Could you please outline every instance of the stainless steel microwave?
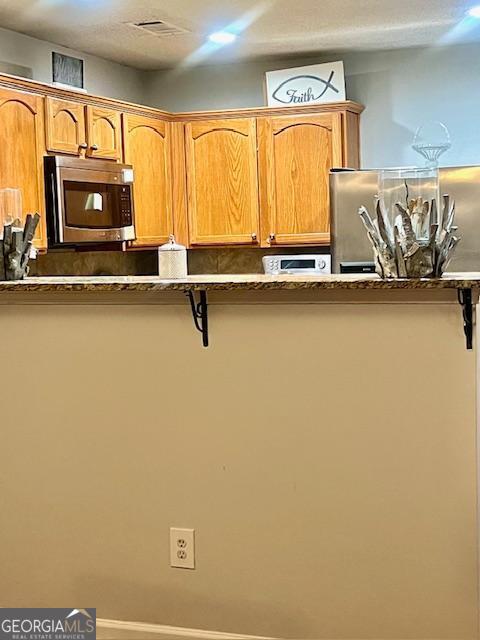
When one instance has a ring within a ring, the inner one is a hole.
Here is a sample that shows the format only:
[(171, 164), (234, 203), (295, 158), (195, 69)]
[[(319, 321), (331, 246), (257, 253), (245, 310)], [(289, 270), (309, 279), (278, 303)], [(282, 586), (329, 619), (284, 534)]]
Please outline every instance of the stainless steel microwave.
[(121, 242), (135, 239), (133, 200), (133, 168), (129, 165), (95, 159), (83, 159), (54, 156), (44, 158), (47, 213), (48, 246), (75, 245), (89, 243), (102, 243)]

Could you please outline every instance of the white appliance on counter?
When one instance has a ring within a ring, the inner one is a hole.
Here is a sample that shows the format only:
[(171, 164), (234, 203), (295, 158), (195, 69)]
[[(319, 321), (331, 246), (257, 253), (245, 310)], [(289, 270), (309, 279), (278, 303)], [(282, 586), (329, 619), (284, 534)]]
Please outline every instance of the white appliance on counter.
[(270, 255), (264, 256), (262, 260), (265, 274), (270, 275), (295, 274), (296, 275), (327, 275), (331, 273), (331, 254), (301, 254), (299, 255)]

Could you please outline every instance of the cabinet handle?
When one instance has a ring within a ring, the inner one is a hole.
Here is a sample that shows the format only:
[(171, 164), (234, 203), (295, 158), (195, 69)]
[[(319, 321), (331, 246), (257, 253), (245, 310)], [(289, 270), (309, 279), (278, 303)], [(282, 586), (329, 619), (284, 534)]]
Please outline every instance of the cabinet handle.
[(268, 243), (271, 244), (275, 241), (275, 237), (276, 237), (274, 233), (270, 233), (268, 237)]
[(252, 233), (251, 235), (252, 241), (255, 241), (253, 242), (257, 241), (257, 235), (256, 233)]
[(98, 146), (95, 144), (94, 144), (90, 146), (91, 150), (96, 151), (98, 150)]
[(85, 142), (84, 142), (79, 145), (80, 150), (81, 149), (87, 149), (88, 147), (87, 143)]

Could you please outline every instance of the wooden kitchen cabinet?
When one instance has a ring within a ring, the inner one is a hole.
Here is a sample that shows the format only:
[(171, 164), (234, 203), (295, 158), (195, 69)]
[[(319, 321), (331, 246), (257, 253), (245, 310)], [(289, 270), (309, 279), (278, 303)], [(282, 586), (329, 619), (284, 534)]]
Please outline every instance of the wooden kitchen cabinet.
[[(22, 196), (23, 216), (29, 213), (40, 213), (41, 219), (35, 238), (35, 247), (45, 250), (47, 245), (45, 218), (43, 170), (43, 157), (45, 152), (44, 133), (44, 100), (41, 96), (8, 89), (0, 88), (0, 188), (19, 188)], [(8, 215), (8, 212), (1, 212), (1, 216)]]
[(259, 245), (259, 218), (256, 137), (256, 118), (233, 118), (231, 119), (198, 120), (185, 124), (187, 203), (190, 245)]
[(118, 161), (122, 160), (122, 141), (121, 118), (121, 112), (110, 108), (87, 105), (86, 110), (87, 136), (88, 147), (86, 153), (87, 157), (116, 160)]
[(83, 151), (87, 149), (87, 142), (85, 112), (85, 105), (77, 102), (47, 97), (45, 106), (46, 112), (46, 144), (47, 150), (56, 153), (70, 154), (79, 156)]
[(172, 193), (170, 159), (170, 123), (157, 119), (129, 114), (124, 114), (123, 119), (124, 143), (124, 152), (125, 162), (134, 166), (134, 182), (133, 186), (135, 211), (135, 226), (137, 239), (133, 242), (133, 246), (157, 246), (166, 242), (170, 234), (174, 232), (172, 204)]
[(121, 112), (113, 109), (88, 105), (73, 101), (46, 97), (46, 147), (49, 152), (67, 154), (120, 161), (122, 157), (122, 141)]
[(328, 244), (330, 240), (329, 185), (329, 172), (331, 168), (343, 166), (343, 139), (342, 116), (337, 112), (327, 113), (259, 118), (257, 122), (258, 134), (261, 219), (261, 246), (308, 244)]
[(73, 91), (0, 74), (0, 186), (18, 187), (22, 190), (24, 212), (40, 211), (42, 220), (36, 241), (37, 247), (46, 248), (43, 157), (45, 152), (128, 162), (135, 167), (134, 200), (137, 240), (131, 244), (138, 248), (155, 246), (166, 241), (172, 232), (180, 243), (191, 247), (214, 246), (284, 246), (329, 244), (330, 238), (328, 172), (332, 166), (359, 168), (359, 121), (363, 106), (350, 101), (319, 105), (303, 105), (281, 108), (262, 107), (247, 109), (176, 114)]

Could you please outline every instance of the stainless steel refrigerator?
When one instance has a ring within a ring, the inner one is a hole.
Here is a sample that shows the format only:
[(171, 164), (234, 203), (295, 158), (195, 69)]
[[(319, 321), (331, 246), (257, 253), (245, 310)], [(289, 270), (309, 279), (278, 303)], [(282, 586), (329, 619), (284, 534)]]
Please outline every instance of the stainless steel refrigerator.
[[(361, 263), (373, 262), (372, 248), (358, 213), (359, 206), (365, 205), (372, 215), (374, 211), (374, 198), (378, 190), (378, 170), (351, 171), (347, 170), (333, 170), (330, 175), (332, 254), (332, 273), (339, 273), (348, 270), (362, 272)], [(456, 201), (456, 223), (461, 240), (448, 268), (449, 272), (472, 271), (480, 271), (480, 166), (440, 168), (440, 190), (442, 194), (448, 193)], [(357, 265), (349, 265), (344, 263), (360, 263)]]

